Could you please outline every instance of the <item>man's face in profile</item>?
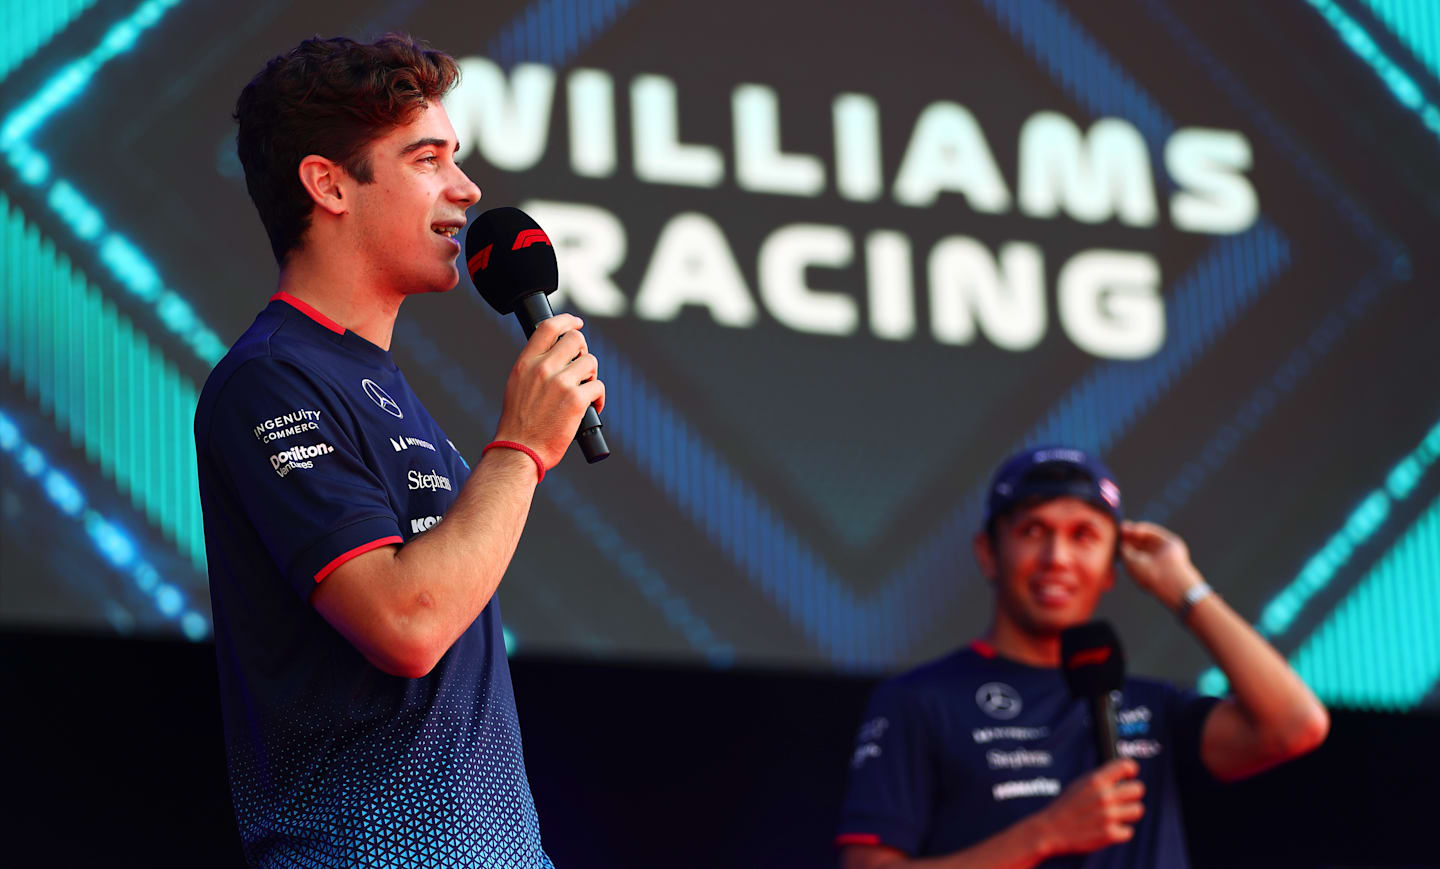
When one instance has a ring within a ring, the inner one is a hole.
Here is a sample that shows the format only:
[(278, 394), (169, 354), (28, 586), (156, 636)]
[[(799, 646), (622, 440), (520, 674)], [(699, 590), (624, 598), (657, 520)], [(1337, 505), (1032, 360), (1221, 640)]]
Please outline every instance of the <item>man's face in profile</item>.
[(406, 293), (445, 292), (458, 284), (457, 256), (461, 253), (460, 232), (466, 222), (465, 209), (479, 201), (481, 192), (453, 160), (459, 144), (443, 105), (433, 103), (421, 109), (410, 123), (393, 129), (367, 147), (374, 181), (354, 186), (355, 201), (349, 211), (355, 222), (350, 236), (382, 284)]

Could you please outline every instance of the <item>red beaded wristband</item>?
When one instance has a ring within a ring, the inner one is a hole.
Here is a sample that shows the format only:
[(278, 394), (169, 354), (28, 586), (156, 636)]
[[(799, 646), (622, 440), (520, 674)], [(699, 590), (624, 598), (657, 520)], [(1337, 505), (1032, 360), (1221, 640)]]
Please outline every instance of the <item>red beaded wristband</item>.
[(482, 450), (482, 458), (485, 453), (494, 448), (503, 448), (516, 450), (525, 453), (534, 461), (538, 472), (537, 484), (543, 480), (545, 473), (545, 467), (541, 458), (534, 450), (518, 442), (502, 440), (496, 440), (485, 446)]

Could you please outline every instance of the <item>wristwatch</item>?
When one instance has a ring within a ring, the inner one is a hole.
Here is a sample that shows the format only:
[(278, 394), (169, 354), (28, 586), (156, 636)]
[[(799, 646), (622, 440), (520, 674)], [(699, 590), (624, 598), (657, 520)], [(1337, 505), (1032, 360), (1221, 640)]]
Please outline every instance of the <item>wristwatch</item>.
[(1190, 613), (1196, 604), (1215, 593), (1214, 589), (1207, 583), (1202, 581), (1186, 589), (1176, 613), (1177, 618), (1182, 624), (1186, 624)]

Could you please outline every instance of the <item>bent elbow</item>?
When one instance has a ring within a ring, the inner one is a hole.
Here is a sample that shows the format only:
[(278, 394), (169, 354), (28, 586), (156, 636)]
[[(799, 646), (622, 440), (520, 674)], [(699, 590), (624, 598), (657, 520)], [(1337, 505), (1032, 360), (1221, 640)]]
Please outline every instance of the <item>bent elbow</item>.
[(1316, 702), (1314, 706), (1294, 728), (1286, 747), (1288, 756), (1295, 757), (1306, 754), (1318, 748), (1328, 736), (1330, 725), (1330, 716), (1324, 706)]
[(440, 655), (432, 654), (429, 650), (422, 647), (412, 649), (402, 650), (397, 649), (385, 654), (370, 655), (366, 657), (373, 666), (389, 675), (409, 679), (423, 678), (430, 673), (438, 662)]
[(403, 619), (395, 621), (382, 639), (367, 657), (371, 664), (389, 675), (410, 679), (423, 678), (430, 673), (447, 650), (435, 635), (434, 631), (426, 628), (424, 620)]

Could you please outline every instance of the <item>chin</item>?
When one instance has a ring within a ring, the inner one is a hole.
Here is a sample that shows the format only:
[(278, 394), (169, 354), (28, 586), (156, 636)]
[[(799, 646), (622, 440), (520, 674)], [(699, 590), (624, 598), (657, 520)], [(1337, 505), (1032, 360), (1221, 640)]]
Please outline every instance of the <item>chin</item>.
[(411, 285), (412, 289), (406, 295), (413, 295), (435, 293), (445, 293), (455, 289), (459, 282), (458, 277), (458, 271), (452, 270), (448, 276), (431, 276), (426, 280), (416, 280)]
[(1089, 620), (1089, 614), (1071, 610), (1051, 611), (1031, 614), (1030, 626), (1037, 634), (1050, 635), (1057, 635), (1070, 628), (1083, 624)]

